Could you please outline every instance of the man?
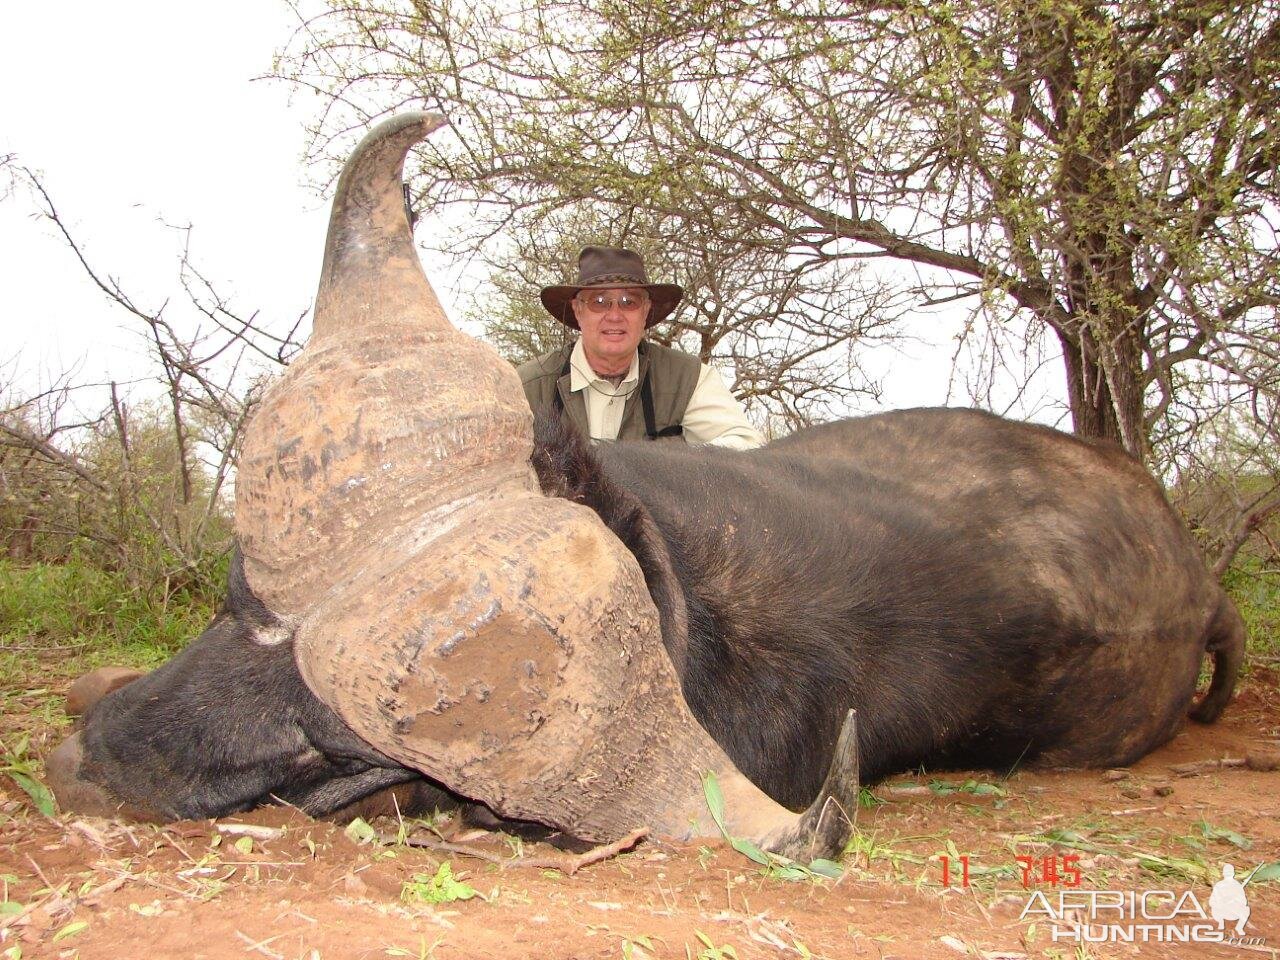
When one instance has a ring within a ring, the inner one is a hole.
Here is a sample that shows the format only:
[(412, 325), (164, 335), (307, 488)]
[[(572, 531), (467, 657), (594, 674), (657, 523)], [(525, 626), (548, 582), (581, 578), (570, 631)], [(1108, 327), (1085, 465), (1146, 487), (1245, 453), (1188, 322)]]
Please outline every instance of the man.
[(579, 283), (543, 288), (541, 302), (555, 319), (582, 334), (573, 343), (522, 364), (517, 368), (533, 410), (550, 405), (564, 412), (593, 442), (680, 437), (691, 444), (710, 443), (745, 450), (765, 442), (716, 372), (693, 356), (643, 340), (646, 330), (670, 315), (684, 294), (677, 284), (649, 284), (641, 256), (628, 249), (588, 246), (579, 253)]

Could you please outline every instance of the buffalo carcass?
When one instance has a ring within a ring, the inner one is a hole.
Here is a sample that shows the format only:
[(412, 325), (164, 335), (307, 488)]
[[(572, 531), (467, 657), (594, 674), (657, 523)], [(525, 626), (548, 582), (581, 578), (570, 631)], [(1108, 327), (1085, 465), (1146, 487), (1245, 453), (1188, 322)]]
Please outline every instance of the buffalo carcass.
[(438, 120), (416, 114), (383, 123), (355, 151), (335, 199), (311, 343), (254, 414), (238, 470), (236, 526), (240, 544), (225, 609), (200, 639), (163, 668), (103, 697), (49, 763), (50, 779), (64, 807), (163, 818), (219, 815), (277, 799), (323, 814), (393, 783), (415, 780), (482, 803), (502, 817), (541, 822), (589, 840), (612, 839), (639, 825), (666, 836), (714, 835), (700, 776), (715, 771), (726, 796), (730, 831), (787, 854), (833, 853), (844, 842), (859, 756), (863, 781), (916, 765), (1127, 764), (1170, 737), (1190, 706), (1205, 651), (1216, 660), (1212, 686), (1192, 715), (1211, 721), (1228, 701), (1243, 652), (1243, 627), (1154, 481), (1118, 450), (967, 411), (912, 410), (815, 428), (748, 453), (670, 444), (618, 445), (594, 451), (555, 418), (540, 418), (536, 445), (518, 378), (493, 352), (450, 327), (420, 270), (400, 198), (403, 157)]

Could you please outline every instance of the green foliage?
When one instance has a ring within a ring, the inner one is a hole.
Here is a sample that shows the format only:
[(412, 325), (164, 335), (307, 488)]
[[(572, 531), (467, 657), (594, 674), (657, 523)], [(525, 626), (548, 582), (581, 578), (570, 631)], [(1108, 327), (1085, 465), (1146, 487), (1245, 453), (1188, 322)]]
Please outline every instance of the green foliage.
[(392, 957), (412, 958), (412, 960), (429, 960), (435, 956), (435, 950), (445, 941), (443, 936), (437, 937), (428, 945), (425, 936), (420, 936), (416, 951), (401, 947), (387, 947), (384, 951), (385, 955)]
[(1280, 654), (1280, 572), (1274, 561), (1268, 563), (1258, 555), (1242, 553), (1228, 570), (1223, 580), (1224, 586), (1237, 607), (1246, 625), (1247, 641), (1249, 653), (1273, 657)]
[[(1182, 838), (1185, 845), (1192, 849), (1192, 855), (1176, 855), (1137, 847), (1140, 837), (1130, 833), (1109, 832), (1096, 825), (1083, 826), (1079, 828), (1060, 828), (1033, 835), (1016, 835), (1011, 839), (1019, 845), (1045, 843), (1058, 847), (1111, 856), (1121, 859), (1134, 858), (1141, 870), (1155, 876), (1185, 883), (1214, 883), (1220, 876), (1220, 860), (1225, 858), (1222, 851), (1210, 850), (1203, 841), (1218, 842), (1242, 851), (1252, 845), (1252, 841), (1237, 832), (1213, 826), (1204, 821), (1199, 821), (1195, 835)], [(1268, 864), (1254, 878), (1254, 882), (1267, 882), (1280, 874), (1280, 870), (1272, 870)]]
[[(117, 576), (133, 591), (160, 595), (162, 604), (185, 592), (206, 592), (218, 585), (232, 533), (229, 505), (223, 500), (220, 474), (197, 461), (191, 449), (202, 436), (197, 426), (185, 423), (180, 433), (159, 406), (145, 405), (126, 410), (123, 404), (94, 423), (64, 432), (46, 422), (27, 405), (0, 414), (11, 443), (0, 446), (0, 554), (20, 562), (71, 565)], [(190, 419), (199, 422), (198, 411), (190, 411)]]
[(697, 953), (693, 953), (691, 948), (686, 945), (686, 955), (693, 960), (737, 960), (738, 956), (735, 948), (731, 945), (717, 946), (710, 937), (701, 931), (695, 930), (695, 935), (701, 946)]
[(537, 252), (537, 262), (557, 263), (560, 269), (537, 278), (529, 276), (529, 270), (511, 273), (497, 266), (490, 280), (491, 289), (475, 305), (475, 314), (483, 325), (485, 336), (510, 363), (518, 364), (560, 347), (577, 334), (551, 316), (538, 299), (540, 286), (576, 281), (576, 260), (579, 246), (610, 239), (598, 236), (598, 226), (591, 230), (584, 224), (582, 233), (572, 239), (566, 238), (552, 249), (541, 248)]
[(1264, 883), (1280, 881), (1280, 861), (1262, 864), (1251, 873), (1248, 878), (1249, 882), (1258, 883)]
[(997, 785), (972, 779), (960, 783), (933, 779), (928, 784), (929, 790), (937, 796), (948, 796), (956, 794), (964, 794), (976, 796), (983, 796), (1006, 797), (1006, 789)]
[(21, 902), (10, 900), (6, 898), (0, 901), (0, 919), (2, 919), (20, 914), (26, 907)]
[[(680, 266), (674, 277), (691, 292), (679, 319), (696, 346), (733, 357), (739, 385), (774, 413), (808, 414), (816, 394), (846, 398), (864, 374), (845, 354), (865, 340), (864, 317), (909, 316), (903, 306), (959, 302), (974, 308), (960, 348), (1025, 384), (1024, 356), (1061, 353), (1077, 430), (1088, 436), (1107, 436), (1148, 461), (1153, 432), (1196, 434), (1207, 422), (1185, 386), (1207, 377), (1242, 387), (1212, 403), (1245, 409), (1274, 436), (1276, 274), (1273, 242), (1278, 186), (1274, 36), (1280, 16), (1275, 3), (1154, 4), (1130, 0), (1101, 4), (961, 0), (943, 4), (906, 0), (851, 17), (844, 6), (815, 0), (703, 1), (693, 4), (477, 0), (463, 8), (440, 0), (371, 0), (336, 6), (309, 21), (277, 68), (306, 90), (320, 92), (318, 149), (347, 148), (350, 128), (413, 97), (450, 113), (452, 133), (420, 151), (416, 191), (459, 204), (471, 214), (448, 238), (452, 253), (478, 258), (512, 281), (536, 314), (536, 287), (562, 271), (571, 242), (625, 241), (663, 250)], [(856, 317), (856, 337), (833, 336)]]
[(88, 928), (90, 924), (86, 921), (74, 921), (67, 924), (57, 931), (51, 939), (50, 943), (56, 943), (82, 932)]
[(344, 831), (345, 836), (354, 843), (361, 844), (368, 843), (378, 840), (378, 833), (367, 821), (360, 817), (356, 817), (347, 826)]
[(1204, 838), (1209, 841), (1217, 841), (1229, 844), (1241, 850), (1246, 850), (1252, 847), (1252, 841), (1239, 833), (1229, 829), (1217, 827), (1208, 823), (1207, 821), (1201, 820), (1198, 825)]
[(407, 903), (419, 902), (433, 904), (438, 904), (471, 899), (480, 895), (477, 890), (454, 876), (450, 862), (443, 862), (434, 875), (420, 873), (414, 875), (410, 881), (406, 881), (402, 888), (402, 900)]
[(906, 866), (920, 866), (926, 863), (926, 857), (898, 848), (892, 841), (881, 841), (876, 834), (855, 830), (842, 852), (841, 859), (866, 867), (878, 861), (887, 861), (898, 880), (906, 880), (905, 870)]
[(28, 756), (29, 736), (22, 736), (11, 750), (0, 742), (0, 773), (8, 776), (26, 793), (39, 811), (48, 816), (53, 816), (56, 808), (53, 796), (47, 787), (37, 779), (37, 762), (34, 757)]
[(93, 664), (100, 662), (122, 662), (143, 667), (158, 665), (200, 633), (212, 618), (224, 589), (226, 557), (208, 557), (203, 565), (208, 568), (199, 581), (166, 594), (155, 587), (137, 587), (123, 571), (107, 571), (76, 554), (64, 564), (20, 564), (0, 558), (0, 647), (31, 653), (46, 649), (71, 650)]
[(639, 935), (634, 937), (623, 937), (621, 944), (621, 953), (624, 960), (643, 960), (655, 952), (654, 939), (661, 939), (651, 937), (647, 935)]

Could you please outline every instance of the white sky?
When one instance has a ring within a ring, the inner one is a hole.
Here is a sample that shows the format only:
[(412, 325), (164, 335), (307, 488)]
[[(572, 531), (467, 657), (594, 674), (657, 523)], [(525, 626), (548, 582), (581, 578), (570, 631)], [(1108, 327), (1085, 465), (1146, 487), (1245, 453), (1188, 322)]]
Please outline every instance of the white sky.
[[(140, 0), (117, 5), (74, 0), (59, 5), (9, 4), (0, 40), (0, 150), (37, 171), (94, 266), (118, 280), (143, 307), (156, 308), (168, 297), (177, 309), (184, 298), (177, 280), (182, 233), (165, 225), (192, 225), (192, 261), (245, 311), (258, 310), (272, 328), (283, 331), (311, 301), (318, 276), (329, 203), (305, 187), (303, 124), (310, 118), (309, 95), (263, 77), (295, 26), (292, 12), (270, 0), (235, 0), (196, 6)], [(24, 387), (81, 364), (81, 379), (130, 380), (145, 368), (138, 324), (93, 287), (51, 225), (34, 218), (30, 198), (19, 195), (0, 202), (0, 378), (17, 372)], [(948, 325), (934, 319), (921, 324), (940, 347), (913, 346), (877, 354), (868, 366), (888, 372), (883, 407), (944, 402), (950, 353)], [(447, 308), (451, 302), (450, 280), (427, 266)], [(428, 218), (418, 226), (419, 239), (444, 227)], [(1051, 389), (1062, 379), (1054, 368)], [(966, 403), (962, 391), (951, 403)]]
[[(292, 106), (286, 85), (256, 78), (270, 71), (273, 53), (291, 35), (292, 15), (281, 5), (253, 0), (194, 5), (134, 1), (127, 3), (21, 4), (8, 9), (0, 44), (0, 153), (16, 153), (20, 162), (42, 173), (45, 186), (98, 269), (118, 279), (140, 304), (154, 309), (169, 296), (176, 307), (183, 298), (177, 279), (183, 235), (164, 224), (192, 225), (192, 260), (245, 310), (257, 309), (282, 330), (310, 303), (318, 275), (329, 204), (303, 187), (304, 110)], [(49, 222), (36, 222), (26, 196), (0, 202), (0, 319), (6, 360), (19, 350), (25, 375), (85, 363), (84, 375), (127, 379), (139, 370), (142, 345), (135, 322), (93, 287)]]

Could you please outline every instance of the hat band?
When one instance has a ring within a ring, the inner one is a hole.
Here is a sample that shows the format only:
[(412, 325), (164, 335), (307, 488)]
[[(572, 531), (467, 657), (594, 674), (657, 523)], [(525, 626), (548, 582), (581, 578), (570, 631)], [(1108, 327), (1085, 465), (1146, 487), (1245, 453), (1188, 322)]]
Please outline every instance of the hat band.
[(619, 282), (636, 285), (645, 286), (649, 285), (647, 281), (643, 276), (639, 277), (633, 274), (608, 274), (584, 279), (578, 284), (583, 287), (608, 283), (615, 283)]

